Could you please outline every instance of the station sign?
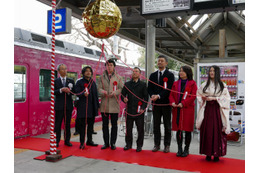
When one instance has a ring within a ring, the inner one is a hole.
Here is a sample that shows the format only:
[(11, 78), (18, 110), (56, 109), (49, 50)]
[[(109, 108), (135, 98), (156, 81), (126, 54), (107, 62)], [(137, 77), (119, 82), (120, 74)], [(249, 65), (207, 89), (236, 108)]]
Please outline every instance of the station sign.
[(191, 8), (191, 0), (155, 0), (142, 0), (141, 11), (142, 11), (142, 15), (149, 14), (159, 13), (164, 12), (171, 12), (183, 10), (190, 10)]
[(146, 19), (157, 19), (164, 18), (181, 16), (198, 15), (203, 14), (216, 13), (226, 11), (231, 11), (244, 10), (245, 8), (245, 0), (142, 0), (141, 3), (141, 15)]
[[(71, 18), (72, 10), (68, 8), (63, 8), (61, 9), (56, 9), (55, 22), (55, 34), (66, 34), (71, 33)], [(47, 25), (47, 34), (52, 34), (52, 10), (48, 10)]]
[(231, 6), (232, 5), (236, 5), (245, 4), (245, 0), (229, 0)]

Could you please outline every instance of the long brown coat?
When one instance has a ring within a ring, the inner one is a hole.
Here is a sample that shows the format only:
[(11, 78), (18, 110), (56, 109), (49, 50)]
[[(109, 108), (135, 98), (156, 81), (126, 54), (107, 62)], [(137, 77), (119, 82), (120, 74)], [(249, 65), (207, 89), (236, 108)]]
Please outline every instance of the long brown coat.
[[(109, 80), (107, 72), (106, 73), (106, 69), (101, 76), (101, 78), (98, 83), (98, 92), (100, 93), (101, 97), (100, 112), (107, 113), (119, 113), (120, 111), (120, 106), (119, 102), (120, 102), (119, 96), (121, 93), (121, 89), (122, 91), (124, 81), (122, 81), (122, 77), (115, 71), (112, 75), (112, 76), (109, 82)], [(115, 91), (116, 97), (115, 96), (111, 98), (105, 96), (103, 92), (106, 91), (109, 93), (113, 92), (113, 85), (116, 80), (117, 84), (117, 90)]]

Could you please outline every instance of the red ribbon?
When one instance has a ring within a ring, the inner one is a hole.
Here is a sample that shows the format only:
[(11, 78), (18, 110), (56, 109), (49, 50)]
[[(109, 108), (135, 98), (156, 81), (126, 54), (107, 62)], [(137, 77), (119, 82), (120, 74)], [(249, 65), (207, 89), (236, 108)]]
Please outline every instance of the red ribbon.
[(167, 88), (167, 84), (168, 78), (166, 77), (163, 78), (164, 84), (164, 88), (166, 89)]
[(138, 103), (137, 113), (139, 113), (141, 108), (142, 103), (143, 104), (140, 100)]
[(89, 95), (88, 87), (88, 84), (86, 83), (84, 84), (85, 90)]
[(116, 91), (117, 89), (116, 85), (117, 87), (117, 81), (115, 81), (113, 82), (114, 88), (113, 86), (113, 91)]
[(165, 76), (163, 79), (164, 82), (167, 82), (168, 80), (167, 76), (166, 78)]

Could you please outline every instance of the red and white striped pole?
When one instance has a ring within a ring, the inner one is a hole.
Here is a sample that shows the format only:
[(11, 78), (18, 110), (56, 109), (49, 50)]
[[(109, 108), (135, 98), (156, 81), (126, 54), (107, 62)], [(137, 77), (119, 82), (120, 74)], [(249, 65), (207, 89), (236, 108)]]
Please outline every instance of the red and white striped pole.
[(50, 128), (50, 153), (51, 155), (56, 154), (56, 136), (54, 132), (55, 119), (54, 110), (54, 88), (55, 70), (55, 25), (56, 7), (56, 0), (52, 0), (52, 40), (51, 65), (51, 111)]
[(62, 158), (62, 156), (60, 155), (58, 155), (60, 152), (58, 149), (58, 154), (57, 154), (56, 145), (56, 135), (54, 131), (55, 123), (54, 104), (54, 89), (55, 71), (55, 26), (56, 8), (56, 0), (52, 0), (52, 42), (51, 61), (51, 107), (50, 126), (50, 149), (48, 154), (51, 154), (47, 156), (46, 157), (46, 161), (56, 161)]

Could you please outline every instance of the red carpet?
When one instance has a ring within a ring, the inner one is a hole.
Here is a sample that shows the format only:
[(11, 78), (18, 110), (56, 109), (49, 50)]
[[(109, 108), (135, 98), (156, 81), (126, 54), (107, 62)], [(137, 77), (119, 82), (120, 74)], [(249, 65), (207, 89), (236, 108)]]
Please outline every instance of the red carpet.
[[(68, 147), (63, 145), (63, 141), (61, 141), (59, 149), (61, 150), (62, 159), (71, 156), (77, 156), (108, 161), (121, 162), (133, 164), (163, 168), (194, 172), (211, 173), (218, 173), (233, 172), (240, 173), (245, 172), (245, 162), (244, 160), (225, 158), (220, 158), (220, 161), (216, 163), (214, 162), (208, 162), (205, 160), (205, 156), (199, 155), (194, 155), (190, 154), (187, 158), (182, 158), (176, 157), (176, 153), (168, 153), (158, 152), (154, 153), (150, 150), (144, 150), (139, 153), (136, 153), (135, 149), (130, 150), (126, 151), (119, 147), (114, 151), (110, 149), (101, 150), (101, 144), (97, 147), (87, 147), (83, 150), (79, 150), (79, 142), (70, 142), (74, 145), (72, 147)], [(14, 140), (14, 147), (17, 148), (29, 149), (39, 151), (44, 151), (49, 150), (49, 139), (37, 138), (29, 137), (29, 138)], [(45, 160), (46, 155), (43, 155), (33, 159)]]

